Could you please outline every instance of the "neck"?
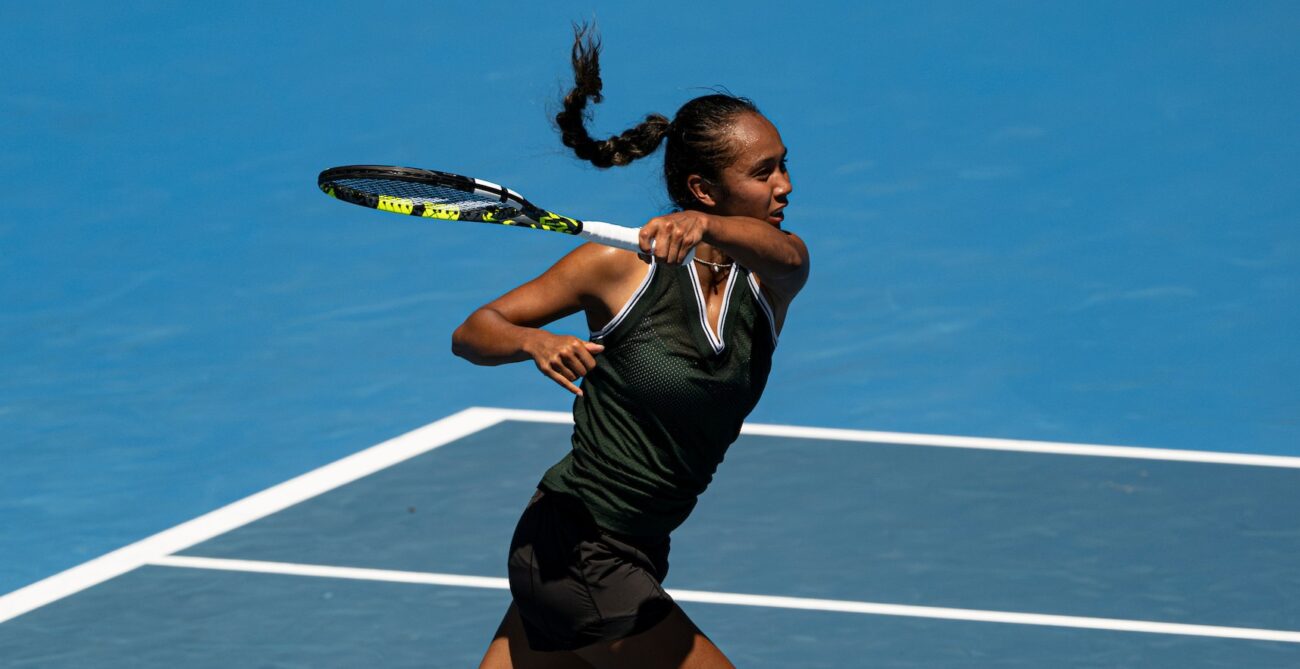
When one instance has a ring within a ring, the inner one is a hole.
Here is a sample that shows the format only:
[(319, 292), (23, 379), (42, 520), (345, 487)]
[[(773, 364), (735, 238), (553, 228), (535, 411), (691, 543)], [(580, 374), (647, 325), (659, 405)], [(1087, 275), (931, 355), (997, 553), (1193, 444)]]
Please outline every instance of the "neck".
[(706, 244), (700, 244), (695, 247), (695, 257), (707, 263), (719, 265), (728, 265), (734, 261), (723, 252), (716, 248)]
[(697, 246), (695, 255), (691, 261), (699, 270), (700, 279), (703, 285), (711, 287), (721, 285), (731, 274), (734, 265), (734, 261), (715, 249), (710, 249), (714, 253), (701, 253), (702, 248)]

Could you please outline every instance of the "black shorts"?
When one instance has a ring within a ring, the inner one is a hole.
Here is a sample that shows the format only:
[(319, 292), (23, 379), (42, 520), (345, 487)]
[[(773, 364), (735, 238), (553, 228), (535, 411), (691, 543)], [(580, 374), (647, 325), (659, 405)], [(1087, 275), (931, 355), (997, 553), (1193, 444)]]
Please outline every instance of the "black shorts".
[(574, 650), (596, 642), (621, 639), (649, 629), (664, 619), (675, 605), (660, 584), (668, 571), (669, 537), (645, 539), (610, 534), (598, 527), (582, 503), (569, 495), (539, 490), (523, 513), (512, 540), (508, 562), (509, 585), (531, 648), (540, 651)]

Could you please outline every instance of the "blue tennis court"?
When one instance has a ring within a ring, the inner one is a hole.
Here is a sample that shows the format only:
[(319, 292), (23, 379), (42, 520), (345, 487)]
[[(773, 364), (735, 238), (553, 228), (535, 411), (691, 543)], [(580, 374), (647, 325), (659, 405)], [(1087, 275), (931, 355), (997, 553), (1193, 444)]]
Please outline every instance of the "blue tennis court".
[[(593, 108), (592, 133), (604, 137), (717, 87), (754, 99), (789, 147), (793, 189), (785, 223), (812, 249), (812, 276), (790, 311), (763, 398), (691, 520), (675, 536), (667, 587), (739, 667), (1300, 667), (1300, 480), (1300, 194), (1293, 175), (1300, 160), (1300, 10), (1294, 2), (743, 2), (627, 4), (599, 0), (270, 4), (97, 3), (69, 0), (8, 5), (0, 34), (0, 500), (0, 667), (473, 666), (506, 607), (504, 554), (513, 525), (543, 471), (567, 450), (571, 396), (526, 364), (476, 368), (449, 352), (449, 334), (475, 308), (540, 273), (574, 246), (564, 235), (402, 218), (339, 204), (317, 191), (315, 175), (334, 164), (389, 164), (446, 170), (503, 183), (560, 213), (635, 226), (670, 208), (657, 156), (605, 171), (575, 160), (551, 126), (569, 71), (570, 21), (598, 20), (606, 101)], [(552, 329), (585, 338), (586, 324), (572, 317)]]
[[(1068, 653), (1071, 666), (1288, 666), (1300, 658), (1300, 593), (1291, 558), (1300, 548), (1293, 521), (1300, 513), (1300, 459), (760, 425), (751, 425), (732, 451), (720, 480), (696, 514), (674, 537), (671, 591), (741, 667), (844, 666), (869, 657), (872, 666), (1046, 666)], [(11, 667), (135, 666), (474, 666), (510, 599), (503, 578), (504, 548), (537, 473), (564, 452), (570, 427), (563, 413), (471, 409), (305, 475), (0, 600), (0, 649)]]

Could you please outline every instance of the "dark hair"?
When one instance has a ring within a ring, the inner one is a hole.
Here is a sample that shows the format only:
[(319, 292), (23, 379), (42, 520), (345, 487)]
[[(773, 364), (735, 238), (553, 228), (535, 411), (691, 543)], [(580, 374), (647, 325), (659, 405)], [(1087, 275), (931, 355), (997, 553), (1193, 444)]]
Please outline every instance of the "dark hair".
[(735, 118), (744, 113), (760, 113), (752, 101), (725, 93), (716, 93), (691, 99), (679, 109), (671, 122), (661, 114), (649, 114), (642, 123), (606, 140), (595, 140), (587, 133), (586, 124), (590, 114), (586, 107), (588, 99), (597, 104), (603, 100), (599, 61), (600, 41), (595, 29), (585, 25), (576, 25), (571, 57), (575, 83), (563, 100), (563, 108), (555, 117), (564, 145), (572, 148), (577, 156), (601, 168), (626, 165), (655, 151), (661, 142), (667, 140), (663, 172), (669, 196), (675, 205), (683, 209), (695, 207), (696, 200), (687, 187), (686, 177), (696, 173), (707, 179), (716, 180), (721, 170), (734, 159), (734, 148), (725, 135)]

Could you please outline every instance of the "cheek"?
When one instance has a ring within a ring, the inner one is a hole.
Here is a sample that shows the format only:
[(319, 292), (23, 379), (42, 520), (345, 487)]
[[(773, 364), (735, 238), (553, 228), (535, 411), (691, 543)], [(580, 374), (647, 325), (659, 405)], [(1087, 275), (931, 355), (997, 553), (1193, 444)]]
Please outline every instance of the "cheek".
[(771, 189), (763, 182), (749, 180), (737, 184), (733, 183), (728, 192), (727, 208), (731, 214), (749, 216), (762, 219), (767, 217), (771, 196)]

